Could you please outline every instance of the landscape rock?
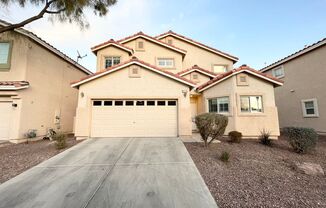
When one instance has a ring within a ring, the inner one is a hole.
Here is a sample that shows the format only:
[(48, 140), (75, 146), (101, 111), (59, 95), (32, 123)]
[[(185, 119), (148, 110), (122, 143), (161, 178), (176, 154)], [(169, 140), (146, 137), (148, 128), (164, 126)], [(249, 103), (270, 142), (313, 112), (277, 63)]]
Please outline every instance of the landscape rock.
[(312, 175), (323, 176), (324, 174), (324, 172), (321, 166), (321, 165), (313, 163), (305, 162), (301, 163), (295, 163), (295, 166), (298, 171), (308, 175)]

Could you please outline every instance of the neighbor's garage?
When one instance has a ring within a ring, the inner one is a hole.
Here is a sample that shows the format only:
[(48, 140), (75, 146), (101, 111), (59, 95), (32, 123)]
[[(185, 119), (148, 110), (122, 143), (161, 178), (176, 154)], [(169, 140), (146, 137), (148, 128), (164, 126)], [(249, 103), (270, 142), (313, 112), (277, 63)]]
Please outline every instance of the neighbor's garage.
[(10, 126), (12, 113), (12, 102), (0, 102), (0, 140), (5, 140), (9, 139)]
[(91, 137), (175, 137), (178, 135), (177, 100), (139, 100), (125, 99), (123, 100), (92, 100)]

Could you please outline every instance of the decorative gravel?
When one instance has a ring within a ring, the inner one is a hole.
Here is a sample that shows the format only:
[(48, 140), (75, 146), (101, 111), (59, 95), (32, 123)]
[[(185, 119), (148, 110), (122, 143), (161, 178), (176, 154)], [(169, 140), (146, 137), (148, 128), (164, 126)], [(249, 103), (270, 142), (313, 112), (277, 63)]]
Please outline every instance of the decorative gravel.
[[(202, 143), (184, 143), (217, 203), (221, 207), (292, 207), (301, 208), (314, 207), (326, 207), (326, 176), (312, 176), (303, 174), (296, 171), (293, 167), (293, 162), (310, 162), (320, 164), (326, 173), (326, 137), (320, 137), (315, 151), (305, 155), (299, 155), (291, 150), (285, 138), (281, 138), (275, 141), (273, 147), (268, 147), (261, 144), (256, 140), (244, 141), (239, 144), (232, 144), (223, 139), (221, 143), (214, 143), (207, 149), (203, 148)], [(223, 151), (230, 152), (230, 158), (228, 163), (224, 163), (219, 158)]]
[[(65, 150), (65, 149), (58, 150), (56, 149), (54, 141), (44, 140), (43, 140), (33, 142), (17, 144), (8, 143), (10, 142), (0, 144), (0, 184), (10, 179), (32, 167), (44, 161)], [(80, 142), (72, 138), (67, 138), (67, 145), (66, 149), (67, 149)]]

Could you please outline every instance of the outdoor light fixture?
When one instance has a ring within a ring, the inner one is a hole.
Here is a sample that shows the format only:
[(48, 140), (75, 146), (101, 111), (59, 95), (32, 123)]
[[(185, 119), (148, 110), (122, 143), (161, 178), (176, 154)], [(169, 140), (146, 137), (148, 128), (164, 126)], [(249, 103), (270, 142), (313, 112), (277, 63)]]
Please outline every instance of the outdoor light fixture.
[(182, 92), (185, 98), (187, 95), (187, 90), (182, 90)]
[(17, 104), (16, 103), (12, 103), (12, 107), (17, 107)]
[(84, 97), (84, 93), (82, 92), (80, 93), (81, 97)]

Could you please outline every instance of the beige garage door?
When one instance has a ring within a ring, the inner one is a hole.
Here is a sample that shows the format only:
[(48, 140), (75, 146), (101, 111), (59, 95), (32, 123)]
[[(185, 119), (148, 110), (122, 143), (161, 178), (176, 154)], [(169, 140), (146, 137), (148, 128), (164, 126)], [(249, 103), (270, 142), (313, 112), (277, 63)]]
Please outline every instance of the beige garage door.
[(0, 140), (5, 140), (9, 139), (9, 135), (10, 127), (12, 112), (12, 103), (10, 102), (0, 102)]
[(174, 137), (178, 135), (177, 114), (177, 100), (92, 100), (92, 104), (91, 137)]

